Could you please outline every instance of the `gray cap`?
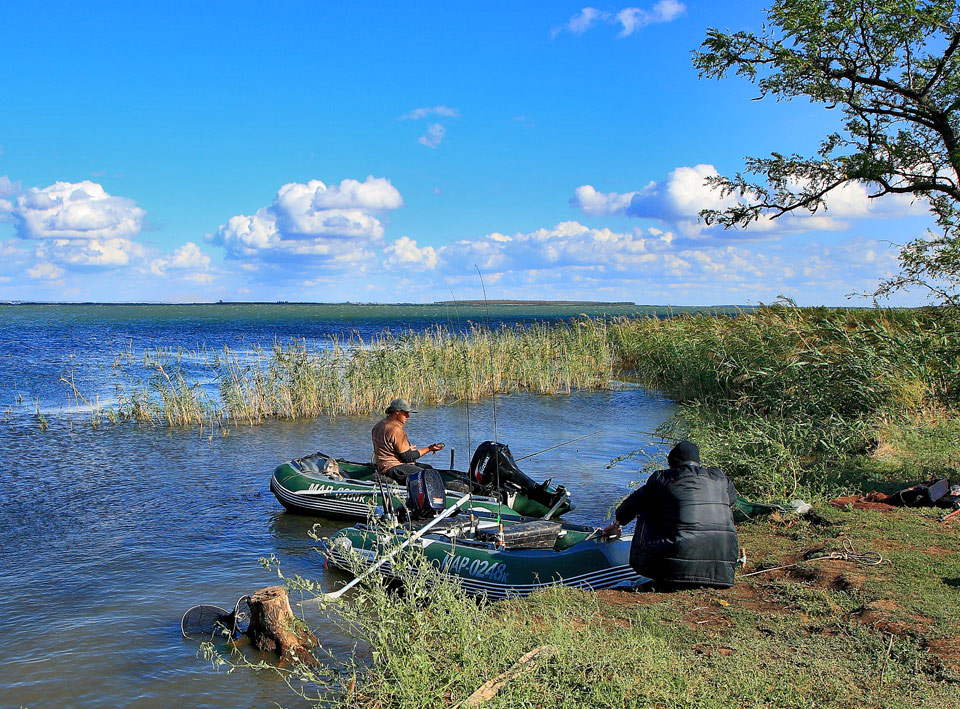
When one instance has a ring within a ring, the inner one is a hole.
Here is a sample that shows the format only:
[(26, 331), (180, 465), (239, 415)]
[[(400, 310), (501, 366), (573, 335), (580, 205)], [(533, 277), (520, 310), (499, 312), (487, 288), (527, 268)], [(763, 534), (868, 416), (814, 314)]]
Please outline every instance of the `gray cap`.
[(401, 398), (395, 398), (390, 403), (385, 413), (389, 414), (396, 411), (403, 411), (409, 413), (417, 413), (417, 411), (413, 410), (407, 401)]

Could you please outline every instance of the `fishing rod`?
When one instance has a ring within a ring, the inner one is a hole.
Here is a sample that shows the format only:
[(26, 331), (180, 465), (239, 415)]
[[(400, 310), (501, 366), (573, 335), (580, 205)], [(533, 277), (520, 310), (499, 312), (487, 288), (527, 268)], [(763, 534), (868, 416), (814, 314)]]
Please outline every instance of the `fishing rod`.
[[(487, 328), (491, 338), (490, 358), (491, 362), (491, 385), (492, 411), (494, 434), (494, 444), (498, 443), (496, 404), (496, 388), (492, 332), (490, 325), (488, 303), (483, 278), (479, 267), (475, 264), (481, 284), (484, 302), (484, 310)], [(495, 484), (498, 491), (497, 498), (498, 502), (497, 506), (498, 538), (502, 546), (504, 537), (503, 525), (501, 515), (500, 457), (499, 450), (495, 449)]]
[[(496, 402), (496, 392), (495, 369), (493, 358), (493, 349), (491, 345), (490, 355), (491, 357), (491, 387), (492, 409), (494, 436), (494, 441), (498, 442), (497, 425)], [(481, 284), (484, 302), (484, 309), (486, 324), (492, 339), (492, 330), (490, 324), (489, 312), (485, 285), (479, 267), (475, 265)]]
[(666, 436), (658, 433), (641, 430), (637, 430), (635, 433), (646, 435), (664, 440), (679, 442), (685, 439), (670, 436)]
[[(465, 400), (466, 422), (467, 446), (467, 455), (471, 457), (472, 453), (470, 410), (470, 392), (468, 391)], [(454, 307), (457, 317), (458, 325), (462, 325), (462, 320), (459, 311), (459, 302), (453, 292), (452, 288), (449, 289), (454, 303)], [(469, 363), (466, 351), (466, 347), (463, 347), (463, 354), (464, 363), (469, 371)], [(451, 469), (453, 468), (452, 453), (451, 454)], [(467, 385), (470, 386), (469, 376), (468, 375)]]
[(569, 444), (603, 432), (598, 430), (555, 445), (531, 454), (526, 455), (515, 459), (516, 463), (520, 461), (536, 456), (540, 454)]

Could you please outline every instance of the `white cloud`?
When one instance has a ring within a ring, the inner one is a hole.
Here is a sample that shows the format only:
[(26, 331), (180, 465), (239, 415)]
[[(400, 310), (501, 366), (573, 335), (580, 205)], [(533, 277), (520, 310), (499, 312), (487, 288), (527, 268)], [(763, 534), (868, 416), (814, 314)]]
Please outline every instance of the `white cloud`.
[(65, 274), (63, 269), (48, 262), (42, 262), (27, 270), (27, 273), (31, 278), (43, 280), (57, 280)]
[(460, 113), (457, 109), (441, 105), (431, 107), (424, 107), (415, 109), (401, 116), (399, 120), (419, 120), (433, 115), (445, 117), (459, 117)]
[(5, 175), (0, 175), (0, 198), (12, 197), (18, 195), (22, 190), (21, 186), (19, 182), (15, 183), (11, 181), (9, 177)]
[(642, 302), (687, 304), (769, 302), (784, 294), (812, 303), (843, 303), (850, 291), (870, 291), (881, 277), (896, 272), (896, 249), (878, 240), (829, 234), (830, 243), (819, 244), (806, 237), (791, 236), (779, 242), (694, 242), (656, 228), (618, 232), (607, 229), (593, 229), (573, 221), (534, 231), (509, 235), (495, 232), (473, 240), (464, 240), (438, 249), (438, 272), (445, 274), (459, 288), (469, 284), (474, 265), (480, 268), (487, 283), (499, 282), (497, 297), (630, 300)]
[(580, 209), (588, 216), (605, 216), (626, 214), (633, 196), (640, 193), (632, 192), (622, 194), (616, 193), (599, 193), (590, 185), (583, 185), (576, 188), (574, 197), (570, 199), (570, 205)]
[(314, 188), (312, 206), (317, 209), (332, 209), (336, 208), (353, 209), (392, 210), (402, 206), (403, 202), (400, 194), (387, 179), (368, 176), (364, 183), (350, 178), (342, 180), (339, 186), (325, 186), (321, 181), (313, 181), (307, 186), (308, 190)]
[(126, 238), (88, 239), (46, 239), (38, 245), (35, 254), (37, 258), (56, 263), (61, 266), (110, 268), (127, 266), (142, 260), (146, 255), (146, 249), (141, 245)]
[(169, 258), (162, 257), (154, 259), (150, 264), (150, 271), (159, 276), (172, 275), (202, 283), (210, 282), (214, 277), (209, 271), (211, 267), (211, 260), (209, 256), (201, 251), (198, 245), (193, 242), (187, 242), (176, 249)]
[(636, 230), (620, 233), (605, 229), (592, 229), (574, 221), (560, 223), (549, 229), (544, 228), (528, 233), (519, 233), (511, 236), (498, 233), (493, 233), (474, 241), (462, 241), (439, 249), (440, 259), (456, 268), (466, 268), (475, 263), (485, 270), (520, 270), (561, 268), (565, 266), (586, 266), (620, 269), (657, 260), (656, 254), (669, 248), (674, 236), (668, 233)]
[(417, 242), (406, 236), (402, 236), (384, 249), (384, 265), (389, 268), (401, 268), (409, 266), (430, 270), (436, 268), (438, 261), (438, 257), (435, 249), (430, 246), (418, 247)]
[(686, 10), (686, 5), (676, 0), (660, 0), (650, 10), (637, 7), (628, 7), (611, 13), (591, 7), (585, 7), (565, 24), (552, 30), (550, 36), (555, 37), (564, 30), (576, 35), (580, 35), (599, 24), (618, 24), (622, 27), (617, 37), (623, 38), (633, 34), (641, 28), (652, 24), (670, 22), (683, 14)]
[(382, 223), (371, 213), (399, 208), (403, 203), (401, 196), (388, 180), (369, 176), (364, 183), (348, 179), (331, 188), (318, 179), (306, 183), (290, 183), (281, 187), (271, 206), (261, 208), (253, 215), (240, 215), (232, 217), (207, 239), (225, 248), (227, 257), (244, 261), (251, 271), (256, 270), (261, 262), (302, 262), (305, 258), (313, 266), (324, 265), (335, 269), (355, 267), (371, 257), (371, 250), (382, 242), (384, 230)]
[(428, 125), (425, 135), (418, 138), (418, 142), (430, 148), (437, 148), (444, 139), (446, 130), (443, 125), (436, 123)]
[(592, 7), (585, 7), (578, 13), (571, 17), (569, 21), (561, 28), (554, 29), (553, 34), (556, 35), (561, 29), (565, 29), (570, 32), (577, 35), (582, 34), (599, 22), (605, 21), (610, 18), (610, 13), (602, 11)]
[(59, 182), (45, 188), (31, 188), (17, 198), (13, 213), (20, 237), (36, 239), (101, 239), (128, 238), (139, 233), (146, 213), (130, 199), (111, 196), (98, 184), (86, 180), (79, 183)]
[(700, 164), (692, 167), (685, 166), (674, 169), (664, 181), (647, 183), (641, 190), (623, 193), (601, 193), (589, 184), (577, 187), (569, 203), (589, 216), (623, 216), (654, 219), (664, 222), (681, 235), (692, 238), (702, 238), (723, 233), (725, 238), (770, 239), (790, 232), (837, 231), (848, 228), (849, 224), (841, 219), (873, 217), (878, 218), (899, 217), (926, 213), (922, 202), (911, 203), (912, 196), (896, 196), (877, 200), (869, 198), (866, 186), (852, 183), (834, 191), (827, 199), (827, 208), (812, 215), (803, 210), (774, 219), (765, 215), (745, 229), (723, 231), (721, 227), (709, 227), (699, 221), (699, 212), (704, 209), (723, 210), (736, 204), (738, 198), (733, 195), (721, 196), (720, 192), (707, 184), (706, 180), (719, 174), (713, 165)]
[[(441, 105), (433, 107), (418, 108), (400, 117), (403, 120), (419, 120), (430, 116), (451, 117), (459, 117), (461, 113), (456, 109)], [(428, 125), (425, 133), (418, 138), (419, 143), (433, 149), (437, 148), (444, 140), (446, 129), (444, 125), (437, 122), (433, 122)]]
[(649, 11), (634, 7), (626, 8), (616, 13), (616, 21), (622, 25), (622, 29), (618, 36), (623, 37), (629, 36), (639, 29), (650, 24), (669, 22), (683, 14), (686, 9), (684, 4), (675, 0), (660, 0)]

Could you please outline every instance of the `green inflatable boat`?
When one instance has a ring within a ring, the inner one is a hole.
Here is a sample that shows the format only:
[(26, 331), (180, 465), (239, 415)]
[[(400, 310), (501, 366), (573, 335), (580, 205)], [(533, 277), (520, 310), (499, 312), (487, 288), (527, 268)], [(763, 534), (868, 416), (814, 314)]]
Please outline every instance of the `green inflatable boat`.
[[(375, 465), (337, 459), (319, 452), (283, 463), (274, 470), (271, 481), (271, 491), (285, 508), (295, 513), (337, 518), (366, 519), (376, 507), (391, 508), (403, 503), (407, 496), (406, 487), (395, 483), (386, 484), (375, 479)], [(478, 446), (467, 472), (452, 470), (439, 470), (447, 491), (447, 507), (453, 506), (458, 498), (470, 493), (469, 509), (484, 510), (534, 518), (557, 518), (573, 509), (569, 494), (562, 485), (553, 488), (550, 480), (537, 483), (519, 470), (506, 444), (487, 441)]]
[[(420, 537), (415, 539), (416, 523), (389, 529), (364, 523), (341, 530), (325, 542), (325, 551), (332, 564), (353, 572), (374, 565), (407, 539), (413, 538), (412, 548), (418, 547), (432, 566), (440, 573), (456, 579), (466, 593), (497, 599), (528, 595), (541, 588), (558, 585), (587, 589), (598, 589), (638, 584), (648, 581), (629, 566), (630, 534), (615, 540), (603, 540), (598, 529), (551, 520), (523, 520), (503, 518), (498, 522), (496, 514), (476, 511), (445, 519)], [(382, 562), (377, 571), (385, 577), (396, 580), (402, 556)]]

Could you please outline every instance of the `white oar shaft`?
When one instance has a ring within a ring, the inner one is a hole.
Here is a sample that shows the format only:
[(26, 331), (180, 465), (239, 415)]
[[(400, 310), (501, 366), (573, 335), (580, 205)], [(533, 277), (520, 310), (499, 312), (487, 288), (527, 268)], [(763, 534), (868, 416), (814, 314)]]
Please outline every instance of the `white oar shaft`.
[(470, 499), (469, 495), (464, 495), (452, 506), (436, 517), (387, 555), (381, 559), (339, 590), (323, 595), (328, 600), (335, 600), (394, 557), (404, 548), (421, 537), (443, 519), (450, 516)]

